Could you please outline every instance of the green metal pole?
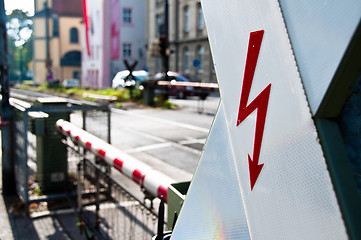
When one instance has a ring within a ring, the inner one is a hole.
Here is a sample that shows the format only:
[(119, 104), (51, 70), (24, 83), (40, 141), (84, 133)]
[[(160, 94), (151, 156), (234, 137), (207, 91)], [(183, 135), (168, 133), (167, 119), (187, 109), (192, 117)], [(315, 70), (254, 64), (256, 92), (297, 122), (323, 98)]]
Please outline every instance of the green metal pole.
[(2, 154), (2, 178), (3, 194), (8, 195), (15, 194), (16, 192), (15, 180), (14, 161), (13, 135), (12, 126), (12, 109), (9, 102), (10, 93), (9, 92), (8, 61), (7, 44), (6, 19), (4, 5), (4, 0), (0, 0), (0, 67), (1, 89), (1, 94), (2, 98), (0, 110), (1, 116)]

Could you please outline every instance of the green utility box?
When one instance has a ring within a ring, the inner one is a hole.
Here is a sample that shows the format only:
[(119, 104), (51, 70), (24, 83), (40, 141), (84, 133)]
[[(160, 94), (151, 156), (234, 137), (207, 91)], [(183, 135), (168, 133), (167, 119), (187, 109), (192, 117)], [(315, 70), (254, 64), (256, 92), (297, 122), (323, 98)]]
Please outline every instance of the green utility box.
[(29, 131), (36, 136), (44, 136), (45, 132), (45, 123), (46, 119), (50, 116), (48, 114), (40, 111), (36, 111), (32, 112), (29, 112), (28, 114), (30, 121), (29, 127)]
[(175, 212), (179, 215), (180, 212), (187, 193), (190, 183), (191, 182), (179, 182), (181, 183), (177, 183), (171, 184), (172, 185), (168, 188), (167, 201), (168, 208), (167, 221), (167, 228), (168, 230), (172, 229), (172, 227), (174, 219), (174, 214)]
[(56, 129), (56, 120), (63, 119), (69, 122), (69, 112), (65, 111), (52, 111), (55, 109), (61, 109), (61, 107), (66, 107), (67, 101), (61, 98), (39, 98), (34, 105), (45, 108), (42, 113), (37, 112), (33, 112), (33, 114), (29, 114), (31, 121), (31, 130), (36, 136), (37, 177), (40, 187), (43, 193), (60, 193), (65, 191), (68, 178), (67, 149), (66, 145), (62, 143), (63, 136), (58, 133)]

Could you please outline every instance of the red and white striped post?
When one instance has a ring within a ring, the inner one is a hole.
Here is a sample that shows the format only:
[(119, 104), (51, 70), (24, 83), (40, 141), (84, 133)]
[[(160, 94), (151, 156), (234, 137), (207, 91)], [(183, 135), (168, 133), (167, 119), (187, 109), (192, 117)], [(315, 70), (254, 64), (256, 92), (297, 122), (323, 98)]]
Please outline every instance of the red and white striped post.
[(81, 145), (98, 156), (104, 161), (115, 168), (141, 186), (148, 192), (154, 196), (160, 198), (162, 195), (166, 203), (167, 201), (167, 191), (171, 183), (176, 183), (173, 179), (145, 164), (139, 160), (117, 149), (104, 141), (89, 133), (64, 120), (61, 119), (56, 122), (56, 126), (60, 133), (71, 138), (76, 143)]

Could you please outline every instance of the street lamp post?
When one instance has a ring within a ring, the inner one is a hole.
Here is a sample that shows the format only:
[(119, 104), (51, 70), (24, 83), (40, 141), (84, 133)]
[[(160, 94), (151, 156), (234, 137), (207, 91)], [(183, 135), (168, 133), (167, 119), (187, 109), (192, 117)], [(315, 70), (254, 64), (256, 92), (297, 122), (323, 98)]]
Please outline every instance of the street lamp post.
[(49, 22), (48, 24), (49, 18), (49, 8), (48, 1), (44, 2), (45, 20), (45, 32), (46, 50), (46, 67), (47, 71), (46, 76), (46, 82), (51, 81), (52, 79), (51, 65), (52, 65), (50, 57), (49, 42)]
[(168, 0), (165, 0), (164, 19), (164, 25), (163, 34), (162, 32), (163, 37), (162, 41), (165, 41), (162, 43), (161, 54), (162, 56), (163, 70), (165, 74), (165, 80), (168, 80), (169, 62), (169, 29), (168, 31), (169, 25), (169, 9)]

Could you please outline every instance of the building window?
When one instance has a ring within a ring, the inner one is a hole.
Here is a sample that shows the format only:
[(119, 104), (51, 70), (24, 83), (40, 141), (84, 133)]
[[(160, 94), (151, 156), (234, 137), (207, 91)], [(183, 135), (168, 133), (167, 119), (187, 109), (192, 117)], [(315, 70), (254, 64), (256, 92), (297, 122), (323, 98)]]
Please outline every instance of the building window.
[(131, 43), (123, 43), (123, 58), (127, 59), (132, 57), (132, 47)]
[(59, 16), (55, 15), (53, 17), (53, 37), (59, 37), (59, 24), (58, 17)]
[(157, 14), (156, 17), (156, 37), (160, 36), (163, 32), (163, 18), (161, 14)]
[(156, 57), (156, 72), (161, 72), (162, 70), (162, 59), (160, 57)]
[(78, 71), (73, 71), (73, 79), (78, 79), (79, 81), (80, 77), (80, 72)]
[(197, 72), (203, 72), (203, 62), (204, 48), (203, 46), (199, 46), (197, 49), (197, 54), (196, 52), (197, 59), (199, 62), (199, 64), (197, 68)]
[(124, 8), (123, 11), (123, 23), (126, 24), (131, 24), (132, 22), (132, 9), (130, 8)]
[(156, 7), (160, 7), (164, 5), (162, 3), (164, 2), (161, 0), (156, 0)]
[(184, 32), (189, 32), (190, 28), (190, 10), (188, 6), (187, 6), (185, 7), (184, 8)]
[(70, 31), (70, 43), (77, 43), (79, 42), (78, 33), (78, 29), (76, 28), (71, 28)]
[(201, 3), (198, 3), (197, 8), (197, 26), (198, 30), (203, 30), (204, 26), (204, 23), (203, 12)]
[(185, 47), (183, 51), (183, 72), (188, 73), (189, 71), (189, 51), (187, 47)]

